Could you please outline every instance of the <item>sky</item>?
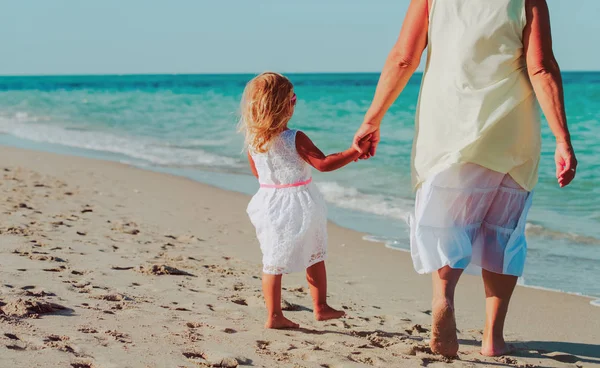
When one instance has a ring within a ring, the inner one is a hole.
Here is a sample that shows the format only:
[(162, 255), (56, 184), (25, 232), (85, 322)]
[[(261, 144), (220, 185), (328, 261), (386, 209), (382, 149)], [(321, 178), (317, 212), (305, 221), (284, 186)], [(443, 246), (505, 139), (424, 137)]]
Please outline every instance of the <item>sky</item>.
[[(398, 35), (409, 0), (123, 0), (83, 1), (79, 0), (0, 0), (0, 75), (100, 74), (193, 73), (255, 73), (267, 70), (283, 72), (376, 72), (380, 70), (387, 54)], [(600, 23), (597, 18), (600, 13), (600, 0), (548, 0), (551, 13), (555, 54), (563, 70), (600, 70)]]

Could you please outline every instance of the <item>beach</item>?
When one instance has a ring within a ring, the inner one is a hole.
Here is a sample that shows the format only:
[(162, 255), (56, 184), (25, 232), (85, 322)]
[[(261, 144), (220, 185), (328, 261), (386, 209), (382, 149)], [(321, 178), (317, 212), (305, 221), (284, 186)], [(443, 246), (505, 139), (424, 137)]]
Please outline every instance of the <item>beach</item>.
[[(0, 77), (0, 144), (127, 163), (134, 166), (183, 176), (218, 187), (251, 195), (257, 187), (242, 150), (244, 137), (236, 133), (239, 105), (243, 88), (252, 75), (198, 75), (99, 75), (77, 76), (26, 76)], [(577, 179), (569, 188), (562, 189), (556, 184), (554, 162), (554, 139), (544, 121), (542, 132), (542, 156), (539, 172), (539, 182), (534, 191), (534, 203), (527, 220), (528, 256), (521, 284), (580, 294), (600, 298), (600, 242), (600, 186), (596, 185), (600, 177), (598, 137), (600, 73), (565, 72), (564, 79), (568, 117), (579, 164)], [(354, 163), (334, 172), (313, 174), (315, 182), (329, 204), (329, 217), (338, 224), (368, 235), (370, 239), (402, 251), (409, 249), (408, 228), (405, 221), (414, 208), (414, 195), (411, 180), (411, 154), (416, 106), (422, 74), (416, 73), (391, 109), (383, 124), (383, 139), (373, 159)], [(346, 150), (370, 103), (379, 77), (378, 73), (290, 74), (299, 100), (289, 128), (303, 130), (325, 154)]]
[(517, 347), (514, 357), (487, 358), (478, 354), (484, 320), (484, 293), (480, 279), (466, 275), (457, 289), (457, 318), (461, 347), (458, 360), (446, 360), (431, 354), (428, 348), (430, 324), (430, 277), (415, 274), (409, 255), (362, 239), (365, 234), (329, 224), (329, 254), (327, 264), (331, 305), (346, 310), (348, 318), (320, 323), (313, 319), (307, 285), (302, 273), (283, 277), (286, 316), (302, 325), (298, 330), (277, 331), (263, 329), (265, 314), (261, 292), (261, 254), (245, 209), (250, 196), (214, 187), (181, 177), (139, 169), (120, 163), (0, 146), (0, 192), (5, 199), (0, 206), (0, 313), (1, 367), (72, 367), (83, 368), (236, 366), (277, 367), (379, 367), (446, 366), (583, 367), (600, 365), (600, 309), (590, 304), (591, 298), (518, 286), (513, 298), (506, 328), (508, 340)]

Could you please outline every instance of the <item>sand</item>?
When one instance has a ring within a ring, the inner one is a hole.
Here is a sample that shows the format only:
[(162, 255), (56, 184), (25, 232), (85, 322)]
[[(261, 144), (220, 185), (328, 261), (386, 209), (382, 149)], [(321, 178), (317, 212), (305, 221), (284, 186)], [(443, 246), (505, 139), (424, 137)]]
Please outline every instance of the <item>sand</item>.
[(254, 231), (244, 213), (249, 197), (181, 178), (142, 170), (117, 163), (0, 147), (0, 251), (0, 367), (68, 367), (81, 368), (242, 366), (269, 367), (380, 367), (447, 366), (580, 367), (600, 365), (600, 308), (591, 306), (588, 298), (521, 287), (516, 289), (507, 325), (507, 337), (518, 349), (514, 356), (488, 359), (478, 354), (484, 320), (482, 283), (477, 277), (465, 276), (457, 292), (457, 320), (461, 345), (459, 359), (447, 360), (431, 354), (427, 346), (430, 329), (430, 278), (414, 273), (408, 254), (363, 241), (362, 234), (331, 224), (328, 266), (330, 303), (347, 311), (348, 319), (318, 323), (313, 319), (306, 281), (301, 273), (284, 277), (284, 296), (287, 316), (302, 325), (299, 330), (279, 331), (263, 329), (265, 313), (261, 292), (260, 254)]

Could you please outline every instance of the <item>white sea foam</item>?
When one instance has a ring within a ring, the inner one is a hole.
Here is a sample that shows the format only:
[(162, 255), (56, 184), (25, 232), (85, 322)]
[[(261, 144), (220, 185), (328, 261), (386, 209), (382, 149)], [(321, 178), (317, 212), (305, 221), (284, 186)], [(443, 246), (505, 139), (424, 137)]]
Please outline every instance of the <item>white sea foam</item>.
[(351, 188), (345, 187), (335, 182), (318, 182), (318, 186), (327, 201), (338, 207), (398, 219), (405, 221), (407, 220), (411, 205), (406, 201), (396, 198), (391, 199), (381, 195), (366, 194), (362, 193), (355, 188)]
[(0, 133), (6, 134), (32, 141), (118, 154), (155, 165), (184, 167), (189, 166), (209, 166), (238, 168), (242, 166), (241, 162), (233, 158), (212, 154), (198, 148), (187, 148), (165, 145), (164, 143), (147, 138), (137, 137), (130, 137), (107, 132), (78, 129), (72, 129), (52, 124), (40, 124), (38, 118), (30, 116), (26, 113), (17, 113), (13, 118), (0, 117)]

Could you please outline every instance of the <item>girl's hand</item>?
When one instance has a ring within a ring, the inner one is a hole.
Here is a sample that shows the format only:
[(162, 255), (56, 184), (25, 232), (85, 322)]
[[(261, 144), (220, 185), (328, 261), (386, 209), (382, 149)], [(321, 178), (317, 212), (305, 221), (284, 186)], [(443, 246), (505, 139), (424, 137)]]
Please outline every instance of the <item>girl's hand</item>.
[(556, 176), (558, 180), (560, 187), (564, 187), (570, 184), (575, 177), (576, 173), (577, 164), (577, 160), (571, 143), (565, 142), (557, 142), (556, 147), (555, 155), (556, 171)]
[[(369, 135), (363, 138), (359, 143), (359, 148), (362, 150), (358, 151), (361, 155), (360, 157), (370, 158), (370, 151), (372, 143), (370, 142), (371, 134), (369, 134)], [(356, 162), (360, 158), (358, 158), (354, 161)]]
[[(375, 155), (377, 147), (379, 143), (380, 139), (380, 125), (375, 123), (365, 122), (360, 127), (356, 133), (353, 142), (353, 148), (362, 154), (360, 158), (365, 159), (369, 158)], [(361, 147), (361, 143), (365, 140), (369, 142), (369, 146)]]

